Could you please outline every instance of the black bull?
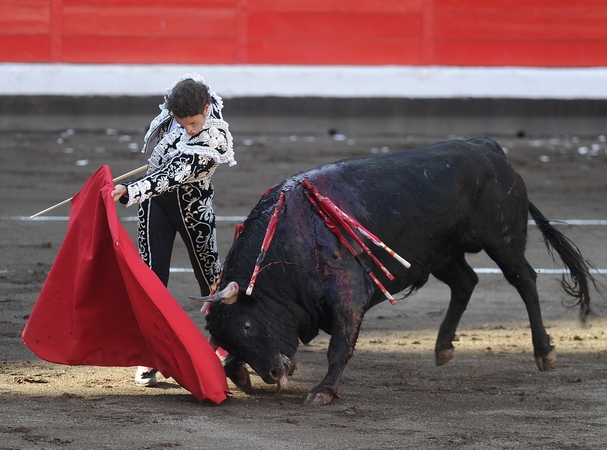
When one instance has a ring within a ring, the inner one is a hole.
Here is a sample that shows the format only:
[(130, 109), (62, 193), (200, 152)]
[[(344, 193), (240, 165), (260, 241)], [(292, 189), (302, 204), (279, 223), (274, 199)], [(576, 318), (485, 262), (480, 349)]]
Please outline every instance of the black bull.
[[(328, 351), (328, 371), (325, 377), (307, 396), (305, 403), (328, 404), (337, 396), (339, 379), (353, 352), (363, 318), (367, 310), (387, 298), (368, 274), (372, 270), (388, 292), (409, 295), (423, 286), (431, 274), (448, 285), (451, 291), (449, 307), (439, 330), (435, 348), (436, 364), (444, 365), (453, 357), (452, 339), (479, 277), (465, 261), (465, 254), (484, 251), (493, 259), (524, 301), (530, 321), (535, 360), (541, 372), (552, 368), (556, 355), (542, 321), (536, 285), (536, 273), (524, 257), (529, 213), (542, 233), (550, 254), (554, 249), (570, 272), (562, 281), (563, 289), (574, 298), (571, 304), (580, 304), (582, 317), (590, 312), (589, 281), (594, 282), (587, 264), (575, 245), (550, 225), (548, 221), (528, 199), (524, 182), (512, 167), (498, 144), (485, 137), (466, 141), (447, 141), (424, 148), (397, 152), (382, 156), (350, 159), (324, 165), (292, 177), (268, 192), (251, 212), (226, 258), (220, 285), (222, 292), (216, 295), (207, 315), (207, 327), (213, 340), (231, 354), (225, 364), (226, 374), (246, 392), (251, 387), (245, 362), (267, 382), (283, 387), (294, 368), (292, 360), (300, 341), (307, 344), (322, 330), (331, 335)], [(304, 179), (410, 263), (407, 269), (383, 250), (370, 244), (371, 251), (395, 277), (391, 282), (365, 254), (351, 255), (321, 218), (302, 185)], [(251, 295), (245, 293), (258, 258), (270, 218), (283, 191), (284, 200), (273, 239), (264, 258)]]

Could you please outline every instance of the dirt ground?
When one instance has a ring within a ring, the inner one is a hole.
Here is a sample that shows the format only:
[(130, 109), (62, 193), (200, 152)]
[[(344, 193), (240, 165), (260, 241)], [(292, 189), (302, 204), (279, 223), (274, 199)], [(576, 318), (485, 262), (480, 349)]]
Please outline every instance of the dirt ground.
[[(387, 302), (368, 312), (354, 356), (343, 374), (340, 390), (341, 398), (324, 407), (306, 407), (302, 403), (309, 389), (321, 380), (326, 370), (327, 335), (322, 335), (297, 352), (298, 369), (281, 393), (252, 375), (256, 395), (246, 395), (236, 390), (224, 403), (199, 402), (171, 379), (160, 379), (159, 388), (139, 388), (133, 383), (134, 368), (108, 368), (56, 365), (39, 360), (21, 341), (21, 333), (66, 232), (69, 204), (43, 216), (51, 220), (26, 220), (32, 214), (73, 195), (100, 165), (109, 164), (115, 177), (146, 162), (138, 150), (143, 135), (126, 135), (117, 130), (95, 133), (67, 130), (60, 133), (3, 133), (0, 142), (0, 449), (149, 449), (172, 448), (331, 449), (335, 448), (602, 449), (607, 447), (607, 300), (596, 293), (593, 300), (598, 317), (584, 327), (577, 321), (577, 311), (563, 306), (558, 274), (540, 273), (538, 283), (545, 322), (559, 354), (554, 370), (542, 373), (536, 369), (524, 304), (500, 274), (483, 274), (460, 326), (454, 359), (444, 367), (434, 366), (434, 340), (448, 303), (448, 289), (434, 279), (415, 295), (392, 306)], [(234, 129), (237, 167), (221, 167), (215, 174), (217, 216), (246, 216), (264, 190), (294, 173), (345, 157), (391, 152), (460, 136), (381, 135), (300, 134), (237, 134)], [(607, 182), (606, 136), (496, 136), (527, 183), (531, 198), (548, 218), (605, 221)], [(606, 225), (559, 225), (599, 270), (607, 268), (607, 229)], [(204, 328), (204, 318), (186, 297), (196, 293), (193, 273), (173, 273), (169, 289), (199, 327)], [(528, 258), (536, 269), (555, 269), (534, 227), (530, 227)], [(219, 222), (220, 254), (226, 256), (237, 220)], [(176, 268), (189, 268), (183, 245), (177, 243), (172, 266)], [(126, 229), (134, 235), (134, 209), (118, 208)], [(495, 267), (487, 257), (478, 254), (469, 258), (474, 268)], [(605, 274), (596, 277), (605, 284)]]

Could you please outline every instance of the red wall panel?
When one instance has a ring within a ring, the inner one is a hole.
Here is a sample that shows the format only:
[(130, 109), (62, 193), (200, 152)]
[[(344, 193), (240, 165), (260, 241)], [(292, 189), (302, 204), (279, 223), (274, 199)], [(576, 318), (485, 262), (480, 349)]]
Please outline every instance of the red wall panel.
[(571, 12), (567, 14), (556, 14), (520, 12), (503, 12), (472, 12), (440, 13), (435, 15), (435, 39), (498, 41), (577, 41), (581, 40), (596, 41), (607, 39), (607, 19), (588, 12)]
[(460, 65), (579, 66), (607, 66), (607, 1), (603, 0), (442, 0), (0, 0), (0, 61), (107, 63), (276, 64)]
[(50, 29), (50, 10), (48, 5), (4, 5), (0, 4), (0, 32), (3, 34), (36, 34), (49, 33)]
[(261, 38), (272, 39), (276, 42), (282, 39), (301, 39), (314, 41), (323, 40), (363, 40), (378, 41), (400, 39), (418, 39), (420, 34), (420, 16), (411, 14), (367, 14), (333, 13), (249, 13), (248, 32), (249, 38)]
[(249, 44), (248, 49), (249, 61), (253, 64), (296, 64), (314, 65), (319, 63), (318, 52), (319, 47), (329, 58), (325, 58), (330, 64), (347, 65), (380, 65), (397, 64), (404, 65), (411, 64), (413, 60), (418, 65), (420, 60), (418, 43), (409, 44), (385, 42), (379, 47), (373, 43), (365, 42), (330, 42), (325, 41), (317, 43), (310, 41), (287, 41), (282, 44), (289, 48), (288, 52), (269, 41), (252, 40)]
[(248, 14), (248, 40), (247, 53), (250, 63), (305, 64), (318, 64), (320, 60), (327, 64), (419, 64), (420, 58), (420, 15), (408, 14), (364, 14), (358, 13), (312, 12), (298, 13), (293, 12), (281, 13), (274, 12), (262, 13), (257, 12)]
[(184, 46), (183, 40), (178, 38), (157, 38), (141, 39), (117, 37), (105, 38), (107, 39), (83, 38), (66, 38), (63, 42), (63, 61), (71, 63), (90, 63), (92, 59), (95, 63), (154, 64), (159, 62), (170, 64), (190, 64), (194, 61), (203, 61), (209, 64), (228, 64), (233, 63), (235, 50), (233, 41), (222, 39), (207, 39), (193, 40), (188, 46)]
[(434, 51), (435, 60), (437, 65), (486, 66), (508, 66), (581, 67), (598, 66), (597, 62), (602, 61), (602, 65), (607, 65), (605, 58), (607, 51), (607, 43), (556, 43), (510, 42), (506, 43), (498, 42), (470, 42), (466, 43), (448, 42), (436, 44)]
[(47, 36), (41, 35), (5, 35), (0, 38), (0, 61), (21, 62), (29, 63), (40, 62), (50, 62), (50, 41)]
[[(217, 7), (234, 9), (241, 0), (149, 0), (145, 1), (139, 0), (60, 0), (64, 6), (84, 6), (95, 7), (99, 9), (111, 9), (135, 7), (146, 8), (146, 7), (153, 8), (161, 7), (164, 8), (213, 8)], [(33, 0), (48, 3), (50, 0)], [(0, 0), (0, 2), (7, 0)]]
[(282, 0), (247, 0), (247, 9), (252, 12), (266, 11), (267, 12), (327, 12), (350, 13), (398, 13), (421, 12), (424, 0), (369, 0), (365, 1), (355, 0), (310, 0), (306, 1)]
[(484, 11), (515, 11), (528, 12), (541, 10), (545, 12), (552, 11), (557, 11), (565, 14), (570, 11), (583, 10), (606, 11), (607, 5), (604, 0), (500, 0), (434, 0), (436, 10), (450, 9), (455, 10)]
[(192, 38), (211, 36), (233, 37), (234, 31), (234, 11), (229, 9), (162, 8), (138, 8), (100, 9), (78, 7), (76, 8), (65, 8), (62, 31), (64, 36), (86, 36), (137, 37), (146, 38), (162, 36)]

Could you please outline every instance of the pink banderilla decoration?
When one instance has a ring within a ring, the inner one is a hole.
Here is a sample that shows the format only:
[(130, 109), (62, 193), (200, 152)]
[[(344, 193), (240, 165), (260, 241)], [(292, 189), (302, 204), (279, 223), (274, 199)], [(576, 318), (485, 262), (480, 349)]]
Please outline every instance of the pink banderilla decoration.
[(384, 294), (391, 304), (396, 304), (396, 300), (391, 295), (383, 285), (372, 272), (365, 265), (352, 246), (345, 238), (334, 221), (330, 217), (326, 215), (317, 202), (306, 192), (307, 197), (327, 227), (339, 240), (354, 257), (365, 270), (370, 277), (378, 287)]
[[(344, 222), (353, 227), (377, 246), (385, 250), (406, 268), (410, 268), (411, 264), (390, 248), (372, 233), (365, 228), (358, 222), (338, 207), (327, 197), (322, 196), (315, 187), (310, 184), (306, 178), (300, 183), (313, 193), (325, 210), (331, 213), (332, 217), (342, 219), (338, 222)], [(343, 227), (346, 229), (350, 227)]]
[(274, 211), (271, 217), (262, 243), (262, 247), (257, 259), (251, 279), (245, 294), (250, 296), (252, 292), (258, 273), (260, 269), (260, 265), (264, 258), (273, 238), (276, 228), (278, 220), (278, 216), (284, 200), (285, 194), (286, 193), (282, 192), (277, 203), (274, 208)]
[[(323, 217), (323, 219), (329, 228), (358, 260), (362, 264), (360, 260), (349, 243), (345, 239), (339, 230), (335, 225), (335, 221), (351, 236), (360, 247), (381, 269), (391, 281), (395, 278), (370, 251), (366, 246), (354, 232), (352, 227), (376, 245), (386, 251), (408, 269), (412, 265), (390, 248), (353, 218), (344, 212), (327, 197), (321, 195), (315, 187), (311, 185), (306, 178), (301, 183), (309, 192), (313, 194), (318, 203), (314, 203), (309, 194), (308, 197), (318, 211), (323, 210), (323, 215), (331, 217), (331, 227)], [(392, 297), (371, 271), (367, 270), (368, 274), (393, 305), (395, 301)]]
[(350, 218), (327, 198), (318, 193), (317, 189), (304, 180), (301, 184), (314, 195), (323, 211), (327, 214), (345, 230), (352, 237), (362, 250), (384, 273), (391, 281), (394, 277), (377, 258), (354, 232), (351, 227), (344, 218), (344, 216)]

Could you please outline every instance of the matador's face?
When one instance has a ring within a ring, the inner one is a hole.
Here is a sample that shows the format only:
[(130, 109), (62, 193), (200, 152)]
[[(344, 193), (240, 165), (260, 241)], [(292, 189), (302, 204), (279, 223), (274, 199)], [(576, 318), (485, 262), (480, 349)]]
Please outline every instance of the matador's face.
[(194, 136), (201, 132), (206, 121), (209, 105), (207, 105), (203, 113), (193, 116), (189, 116), (180, 118), (175, 116), (175, 120), (186, 132), (190, 136)]

